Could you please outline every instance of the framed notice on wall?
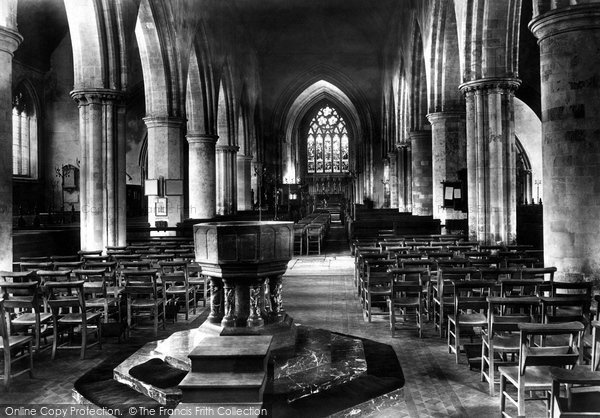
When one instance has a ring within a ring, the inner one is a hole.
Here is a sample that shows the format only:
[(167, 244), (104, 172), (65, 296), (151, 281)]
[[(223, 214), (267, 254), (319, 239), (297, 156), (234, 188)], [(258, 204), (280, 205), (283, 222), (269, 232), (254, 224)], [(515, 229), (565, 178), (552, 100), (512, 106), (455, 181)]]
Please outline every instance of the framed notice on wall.
[(167, 198), (157, 198), (155, 202), (155, 216), (167, 216), (168, 214), (168, 203)]

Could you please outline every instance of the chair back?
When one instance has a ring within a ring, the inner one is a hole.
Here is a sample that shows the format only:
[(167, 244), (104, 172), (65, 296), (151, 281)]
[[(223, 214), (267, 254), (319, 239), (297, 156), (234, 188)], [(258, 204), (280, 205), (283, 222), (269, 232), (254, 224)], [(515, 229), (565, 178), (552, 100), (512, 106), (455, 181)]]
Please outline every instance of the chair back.
[(70, 262), (61, 261), (57, 262), (54, 262), (54, 270), (62, 271), (71, 270), (82, 269), (84, 265), (84, 261), (78, 261)]
[(541, 296), (541, 287), (544, 283), (543, 279), (516, 279), (511, 278), (507, 279), (500, 279), (500, 294), (502, 297), (525, 296)]
[(132, 270), (126, 269), (121, 272), (125, 283), (125, 288), (124, 292), (130, 297), (147, 297), (156, 299), (158, 295), (157, 280), (157, 269), (152, 269)]
[(76, 254), (78, 254), (81, 260), (83, 260), (85, 256), (95, 255), (100, 256), (102, 255), (102, 250), (91, 250), (83, 251), (85, 250), (81, 250)]
[(24, 256), (26, 257), (21, 257), (20, 260), (22, 262), (43, 263), (50, 262), (50, 257), (46, 256)]
[[(54, 315), (58, 315), (61, 309), (70, 309), (77, 310), (80, 312), (85, 312), (85, 306), (84, 289), (84, 280), (75, 280), (77, 281), (54, 282), (50, 281), (45, 283), (44, 286), (47, 296), (47, 303)], [(81, 316), (85, 319), (85, 314)]]
[(74, 270), (73, 273), (79, 281), (84, 281), (84, 296), (100, 297), (104, 298), (107, 297), (107, 271), (104, 267), (100, 269), (96, 269)]
[(500, 332), (515, 332), (519, 331), (518, 324), (523, 323), (534, 322), (535, 309), (539, 306), (540, 301), (538, 297), (487, 297), (488, 307), (488, 335), (493, 338), (494, 334)]
[(76, 262), (80, 260), (80, 258), (76, 255), (71, 255), (67, 256), (51, 256), (50, 259), (51, 261), (56, 263), (59, 262)]
[(425, 259), (417, 260), (407, 260), (401, 259), (398, 263), (401, 268), (410, 269), (424, 269), (430, 272), (435, 268), (436, 264), (434, 260)]
[(184, 261), (160, 261), (159, 266), (161, 275), (164, 274), (176, 272), (185, 272), (187, 276), (188, 268), (188, 263)]
[(49, 262), (21, 262), (20, 265), (20, 270), (23, 272), (33, 271), (44, 270), (53, 270), (53, 263)]
[(71, 270), (39, 270), (35, 273), (40, 279), (42, 284), (53, 281), (57, 282), (62, 281), (70, 281), (71, 277)]
[(391, 260), (366, 260), (365, 263), (365, 281), (367, 286), (378, 285), (391, 285), (391, 277), (388, 273), (388, 269), (396, 267), (395, 261)]
[(4, 282), (0, 281), (0, 298), (4, 299), (5, 308), (10, 309), (31, 309), (38, 310), (41, 303), (40, 299), (39, 284), (37, 281), (21, 282)]
[(487, 299), (491, 294), (496, 282), (492, 280), (460, 280), (453, 280), (454, 294), (454, 310), (456, 315), (465, 310), (481, 310), (486, 311), (488, 307), (488, 303)]
[[(581, 343), (584, 326), (580, 321), (554, 324), (522, 323), (518, 325), (520, 333), (520, 342), (519, 373), (520, 377), (525, 373), (528, 366), (542, 366), (571, 367), (577, 364), (581, 358)], [(569, 337), (566, 345), (564, 339), (551, 339), (546, 337), (560, 335)], [(541, 347), (536, 345), (536, 337), (541, 337), (545, 344), (549, 344)], [(554, 341), (558, 341), (558, 345), (549, 345)]]

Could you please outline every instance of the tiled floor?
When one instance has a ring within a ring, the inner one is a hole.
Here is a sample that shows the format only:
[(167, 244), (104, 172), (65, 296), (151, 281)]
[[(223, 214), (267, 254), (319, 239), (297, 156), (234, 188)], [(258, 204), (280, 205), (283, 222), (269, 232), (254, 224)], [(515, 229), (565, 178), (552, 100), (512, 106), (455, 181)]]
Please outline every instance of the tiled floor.
[[(488, 397), (486, 385), (480, 382), (479, 372), (470, 371), (463, 356), (461, 364), (455, 365), (454, 356), (448, 354), (445, 341), (438, 338), (430, 324), (426, 324), (424, 338), (418, 339), (414, 330), (399, 331), (395, 338), (391, 338), (386, 320), (382, 317), (371, 323), (364, 321), (353, 283), (353, 260), (346, 249), (347, 245), (340, 237), (341, 227), (331, 235), (335, 240), (329, 243), (327, 255), (298, 257), (290, 262), (288, 272), (284, 279), (284, 307), (297, 323), (373, 339), (392, 345), (397, 353), (406, 378), (403, 400), (372, 415), (379, 417), (444, 417), (451, 416), (478, 417), (499, 415), (499, 397)], [(124, 344), (138, 344), (142, 341), (151, 339), (151, 335), (140, 333), (132, 342), (118, 344), (110, 339), (105, 343), (102, 351), (91, 349), (86, 360), (80, 361), (76, 352), (61, 353), (56, 361), (50, 361), (48, 352), (35, 358), (36, 377), (31, 379), (26, 375), (16, 378), (10, 394), (0, 389), (0, 404), (15, 403), (34, 405), (39, 404), (60, 404), (73, 403), (71, 392), (73, 382), (87, 370), (113, 354), (125, 348)], [(189, 322), (180, 321), (174, 324), (168, 324), (166, 331), (160, 331), (159, 339), (175, 331), (200, 324), (191, 317)], [(544, 416), (541, 402), (527, 404), (528, 416)]]

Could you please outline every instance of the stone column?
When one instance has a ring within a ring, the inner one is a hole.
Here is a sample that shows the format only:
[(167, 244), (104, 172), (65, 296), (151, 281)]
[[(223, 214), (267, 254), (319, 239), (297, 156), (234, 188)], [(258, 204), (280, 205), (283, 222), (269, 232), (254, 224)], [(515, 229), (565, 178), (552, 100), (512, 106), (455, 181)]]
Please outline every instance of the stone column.
[(214, 277), (210, 277), (205, 280), (209, 280), (210, 302), (210, 313), (208, 317), (209, 323), (215, 323), (219, 324), (223, 317), (223, 281), (219, 278)]
[(398, 167), (397, 163), (398, 155), (395, 149), (388, 154), (389, 164), (390, 198), (390, 208), (398, 208)]
[(204, 219), (213, 218), (216, 213), (216, 164), (215, 147), (218, 137), (217, 135), (204, 134), (189, 132), (186, 136), (189, 146), (188, 150), (189, 158), (189, 218)]
[(466, 154), (465, 112), (460, 112), (445, 111), (428, 114), (427, 117), (432, 127), (432, 173), (433, 195), (433, 217), (441, 220), (442, 224), (448, 219), (466, 219), (466, 214), (451, 208), (443, 208), (444, 196), (443, 181), (455, 182), (459, 181), (458, 171), (467, 167)]
[(432, 151), (431, 144), (432, 132), (428, 130), (422, 130), (418, 131), (411, 131), (410, 135), (412, 154), (412, 211), (413, 215), (422, 216), (430, 216), (433, 214), (432, 197)]
[(82, 250), (95, 250), (102, 249), (109, 245), (126, 245), (126, 181), (124, 156), (126, 152), (125, 123), (125, 112), (122, 92), (108, 89), (73, 90), (70, 95), (79, 106), (81, 157), (80, 184), (80, 233)]
[[(542, 123), (544, 169), (543, 173), (544, 233), (544, 247), (545, 265), (556, 266), (560, 277), (570, 273), (583, 273), (597, 278), (600, 274), (600, 216), (600, 142), (598, 136), (600, 128), (600, 55), (597, 48), (600, 43), (600, 4), (594, 3), (562, 7), (563, 2), (537, 4), (539, 14), (530, 23), (530, 28), (539, 41), (540, 51)], [(558, 9), (548, 10), (552, 6)]]
[(237, 169), (236, 154), (239, 149), (237, 146), (223, 145), (217, 145), (216, 150), (217, 194), (216, 192), (217, 202), (216, 206), (218, 215), (228, 215), (236, 212), (237, 202), (237, 185), (236, 187), (237, 178), (236, 173)]
[(460, 87), (466, 98), (467, 161), (469, 238), (486, 243), (513, 243), (516, 238), (516, 173), (513, 94), (521, 81), (514, 78), (487, 78), (464, 83)]
[(12, 65), (13, 53), (22, 41), (21, 35), (15, 30), (0, 26), (0, 197), (1, 201), (0, 206), (0, 244), (2, 248), (0, 255), (0, 269), (7, 271), (12, 271), (13, 248), (12, 241), (12, 203), (13, 199), (12, 182), (12, 171), (13, 167), (12, 150)]
[[(166, 180), (183, 180), (183, 143), (186, 124), (185, 119), (174, 117), (147, 117), (143, 119), (146, 124), (148, 133), (148, 179), (158, 179), (162, 177)], [(148, 221), (153, 227), (156, 221), (167, 221), (169, 227), (173, 227), (183, 220), (184, 210), (184, 203), (183, 196), (174, 196), (167, 196), (167, 216), (156, 215), (155, 206), (158, 196), (148, 196)], [(169, 233), (161, 232), (154, 235), (169, 235)]]
[(242, 155), (238, 154), (237, 157), (237, 210), (252, 210), (251, 193), (251, 170), (252, 156)]

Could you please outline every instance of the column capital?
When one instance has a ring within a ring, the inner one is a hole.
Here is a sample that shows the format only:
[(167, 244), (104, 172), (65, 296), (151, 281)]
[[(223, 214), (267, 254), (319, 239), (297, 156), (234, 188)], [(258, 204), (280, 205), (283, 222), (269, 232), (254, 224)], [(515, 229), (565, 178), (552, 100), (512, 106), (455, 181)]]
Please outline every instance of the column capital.
[(217, 152), (230, 153), (237, 153), (239, 150), (239, 146), (231, 145), (218, 145), (216, 146), (216, 150)]
[(168, 116), (148, 116), (143, 118), (143, 120), (148, 128), (166, 127), (173, 128), (181, 128), (185, 127), (186, 123), (186, 119), (184, 118)]
[(505, 91), (513, 93), (521, 85), (521, 80), (513, 77), (488, 77), (470, 81), (464, 83), (459, 86), (459, 90), (465, 95), (476, 91), (483, 91), (496, 90)]
[(593, 3), (581, 4), (564, 7), (557, 7), (553, 1), (545, 6), (538, 4), (537, 11), (539, 14), (534, 17), (528, 25), (529, 29), (539, 41), (551, 36), (574, 30), (600, 29), (600, 3)]
[(186, 138), (189, 144), (210, 144), (215, 145), (219, 137), (218, 135), (208, 134), (193, 132), (189, 132), (186, 134)]
[(12, 55), (21, 43), (23, 41), (23, 37), (15, 30), (2, 26), (0, 26), (0, 51), (2, 51)]
[(432, 135), (432, 131), (430, 130), (415, 130), (409, 132), (409, 137), (411, 141), (416, 140), (427, 139), (431, 139)]
[(397, 143), (396, 146), (398, 150), (410, 149), (411, 147), (411, 143), (409, 142), (399, 142), (401, 143)]
[(237, 159), (240, 160), (251, 161), (253, 160), (253, 156), (252, 155), (238, 154), (237, 155)]
[(447, 111), (433, 112), (426, 115), (427, 118), (432, 125), (435, 123), (444, 121), (450, 119), (462, 119), (466, 118), (466, 111), (461, 111), (455, 110), (453, 111)]
[(80, 106), (84, 106), (88, 104), (99, 104), (106, 101), (120, 101), (124, 99), (125, 93), (120, 90), (97, 88), (87, 88), (83, 89), (76, 89), (70, 92), (71, 98)]

